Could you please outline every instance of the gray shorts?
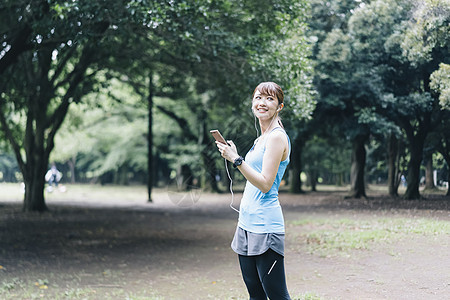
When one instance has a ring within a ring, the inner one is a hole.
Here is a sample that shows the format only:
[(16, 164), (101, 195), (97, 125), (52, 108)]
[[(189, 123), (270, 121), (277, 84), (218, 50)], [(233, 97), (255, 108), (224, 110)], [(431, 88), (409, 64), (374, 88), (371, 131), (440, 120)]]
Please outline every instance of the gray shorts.
[(269, 248), (281, 255), (284, 256), (284, 251), (285, 233), (255, 233), (249, 232), (237, 226), (235, 234), (232, 242), (231, 247), (237, 254), (247, 256), (251, 256), (260, 255), (266, 252)]

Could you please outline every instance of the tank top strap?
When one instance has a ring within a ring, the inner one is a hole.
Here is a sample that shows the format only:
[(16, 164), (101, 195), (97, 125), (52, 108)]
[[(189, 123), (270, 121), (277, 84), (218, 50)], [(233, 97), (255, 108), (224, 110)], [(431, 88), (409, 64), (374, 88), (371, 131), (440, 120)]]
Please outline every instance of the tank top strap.
[(286, 136), (288, 140), (289, 148), (289, 152), (290, 150), (290, 141), (289, 137), (284, 129), (280, 127), (276, 127), (272, 129), (267, 135), (264, 139), (264, 147), (265, 147), (267, 140), (268, 136), (273, 132), (276, 130), (281, 130)]

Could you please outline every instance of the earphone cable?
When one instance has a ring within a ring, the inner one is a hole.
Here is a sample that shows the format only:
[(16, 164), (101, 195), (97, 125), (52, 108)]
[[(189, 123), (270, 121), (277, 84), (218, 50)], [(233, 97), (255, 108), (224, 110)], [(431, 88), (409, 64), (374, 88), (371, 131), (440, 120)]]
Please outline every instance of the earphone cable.
[(238, 213), (239, 213), (239, 210), (233, 207), (234, 198), (234, 194), (232, 186), (233, 182), (233, 181), (230, 174), (228, 167), (228, 163), (226, 159), (224, 159), (225, 163), (225, 166), (228, 177), (230, 181), (230, 185), (229, 187), (231, 194), (232, 198), (231, 199), (230, 207), (235, 211)]
[[(254, 121), (255, 119), (254, 125), (257, 135), (258, 138), (259, 136), (259, 131), (257, 127), (257, 123), (256, 119), (257, 121), (256, 115), (254, 115)], [(269, 128), (270, 128), (274, 121), (276, 119), (278, 115), (278, 111), (277, 111), (272, 118), (272, 119), (268, 127)]]
[[(233, 186), (233, 181), (230, 174), (228, 167), (228, 163), (226, 159), (224, 159), (227, 175), (230, 181), (230, 184), (229, 189), (232, 197), (231, 199), (230, 208), (231, 208), (238, 213), (239, 213), (239, 210), (233, 207), (234, 198), (234, 194), (232, 184)], [(259, 132), (257, 126), (256, 116), (254, 114), (255, 120), (255, 122), (254, 123), (257, 134), (257, 136), (259, 136)], [(272, 120), (270, 124), (269, 125), (269, 129), (278, 114), (278, 110), (277, 112), (272, 118)]]

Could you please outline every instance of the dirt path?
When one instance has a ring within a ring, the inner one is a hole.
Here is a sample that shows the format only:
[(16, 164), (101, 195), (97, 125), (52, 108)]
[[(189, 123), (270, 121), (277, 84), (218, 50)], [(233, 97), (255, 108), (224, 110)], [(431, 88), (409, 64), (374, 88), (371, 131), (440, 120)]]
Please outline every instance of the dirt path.
[[(230, 196), (209, 194), (172, 195), (165, 190), (155, 191), (154, 204), (148, 204), (139, 195), (126, 200), (121, 194), (105, 199), (91, 195), (53, 196), (47, 201), (51, 211), (44, 214), (25, 214), (20, 211), (20, 202), (0, 199), (0, 298), (21, 299), (196, 299), (246, 299), (247, 295), (240, 273), (236, 256), (229, 247), (236, 224), (237, 214), (229, 208)], [(298, 299), (308, 292), (324, 299), (450, 299), (450, 233), (432, 235), (414, 234), (373, 244), (370, 249), (345, 251), (344, 255), (335, 250), (324, 256), (311, 251), (302, 231), (306, 227), (298, 226), (296, 222), (306, 219), (319, 220), (394, 218), (427, 219), (450, 222), (449, 201), (433, 199), (409, 202), (387, 201), (380, 196), (367, 200), (343, 200), (343, 192), (296, 195), (282, 194), (280, 198), (283, 204), (287, 226), (286, 257), (287, 280), (291, 295)]]

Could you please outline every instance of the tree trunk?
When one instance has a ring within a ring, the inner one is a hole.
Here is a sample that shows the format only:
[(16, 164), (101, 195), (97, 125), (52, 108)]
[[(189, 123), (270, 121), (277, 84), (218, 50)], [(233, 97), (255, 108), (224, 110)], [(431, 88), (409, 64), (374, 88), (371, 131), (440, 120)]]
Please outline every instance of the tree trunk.
[[(23, 211), (43, 211), (47, 210), (44, 197), (45, 180), (45, 176), (48, 166), (49, 156), (53, 146), (53, 141), (51, 137), (46, 138), (45, 133), (47, 129), (46, 124), (47, 120), (46, 115), (48, 93), (44, 92), (36, 96), (36, 100), (31, 97), (28, 102), (27, 120), (25, 126), (24, 148), (26, 157), (26, 161), (22, 161), (22, 170), (24, 178), (25, 188)], [(47, 148), (44, 142), (47, 141)]]
[[(424, 144), (426, 138), (429, 132), (432, 127), (431, 122), (431, 118), (433, 111), (425, 112), (419, 118), (416, 127), (412, 127), (410, 123), (406, 123), (406, 128), (404, 128), (408, 138), (410, 153), (410, 160), (408, 166), (407, 189), (404, 195), (404, 198), (410, 200), (422, 198), (419, 191), (420, 179), (420, 168), (423, 156)], [(426, 71), (423, 77), (424, 91), (430, 92), (429, 84), (430, 76)], [(434, 109), (439, 109), (435, 98), (434, 105)]]
[(152, 153), (153, 145), (152, 124), (153, 114), (152, 116), (153, 100), (154, 91), (153, 84), (153, 74), (151, 71), (149, 74), (149, 78), (148, 109), (148, 132), (147, 136), (148, 140), (148, 150), (147, 181), (147, 186), (148, 202), (152, 202), (152, 196), (153, 176), (153, 157)]
[(444, 135), (442, 135), (440, 144), (438, 145), (437, 150), (441, 153), (445, 160), (447, 165), (447, 185), (448, 183), (446, 196), (450, 196), (450, 140)]
[(398, 154), (399, 151), (398, 146), (398, 141), (394, 133), (391, 133), (389, 137), (388, 146), (388, 185), (389, 195), (392, 197), (398, 197), (398, 183), (399, 171), (397, 166)]
[(367, 135), (359, 135), (355, 137), (353, 142), (352, 153), (351, 178), (351, 188), (349, 196), (353, 198), (359, 198), (363, 197), (366, 198), (364, 174), (365, 171), (366, 155), (365, 143), (368, 137)]
[(75, 168), (76, 162), (76, 156), (74, 156), (68, 160), (68, 163), (70, 171), (71, 176), (70, 181), (73, 184), (77, 183), (76, 182)]
[(316, 191), (318, 190), (316, 188), (317, 184), (317, 179), (318, 175), (316, 170), (312, 169), (314, 170), (310, 170), (309, 175), (309, 182), (311, 187), (311, 191), (315, 192)]
[(182, 166), (181, 164), (179, 171), (178, 170), (179, 176), (177, 184), (177, 185), (180, 190), (187, 191), (192, 190), (194, 181), (193, 174), (191, 169), (188, 165), (184, 164)]
[(121, 165), (113, 174), (113, 180), (114, 184), (121, 185), (129, 185), (128, 172), (128, 167), (124, 165)]
[(447, 167), (448, 171), (447, 176), (447, 191), (446, 196), (450, 196), (450, 161), (447, 161)]
[(427, 153), (425, 157), (425, 189), (434, 189), (436, 188), (434, 183), (433, 172), (433, 166), (432, 153)]
[(289, 179), (290, 177), (289, 191), (292, 193), (303, 193), (302, 186), (301, 177), (302, 165), (301, 158), (303, 145), (299, 136), (294, 141), (292, 148), (291, 159), (290, 170), (290, 174)]
[(423, 142), (410, 143), (410, 160), (408, 165), (407, 188), (403, 198), (410, 200), (416, 199), (420, 199), (421, 197), (419, 190), (419, 186), (420, 178), (419, 180), (420, 172), (420, 166), (422, 161), (423, 149)]
[(48, 210), (45, 201), (44, 197), (45, 179), (45, 174), (47, 170), (47, 164), (48, 158), (46, 159), (40, 155), (35, 155), (34, 158), (38, 159), (33, 162), (27, 162), (26, 169), (27, 176), (24, 176), (25, 192), (24, 198), (23, 211), (40, 211), (40, 212)]
[[(447, 164), (447, 182), (448, 186), (447, 187), (447, 191), (446, 196), (450, 196), (450, 153), (447, 151), (448, 147), (442, 147), (440, 150), (440, 151), (444, 158)], [(446, 146), (447, 145), (449, 145), (447, 140)]]
[(344, 185), (344, 181), (345, 175), (342, 171), (341, 173), (335, 174), (335, 182), (336, 186), (342, 186)]

